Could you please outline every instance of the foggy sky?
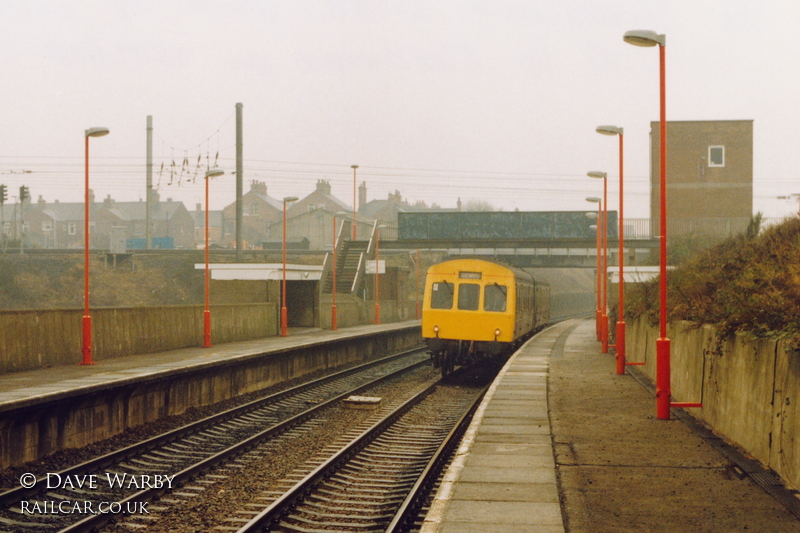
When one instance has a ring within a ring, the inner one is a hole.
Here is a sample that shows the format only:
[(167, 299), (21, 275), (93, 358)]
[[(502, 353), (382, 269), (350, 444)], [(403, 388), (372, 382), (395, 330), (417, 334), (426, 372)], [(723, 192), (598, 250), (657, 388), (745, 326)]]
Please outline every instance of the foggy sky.
[[(405, 199), (454, 207), (457, 199), (486, 201), (503, 210), (583, 210), (592, 208), (583, 198), (599, 194), (600, 183), (585, 176), (588, 170), (608, 171), (613, 199), (618, 175), (616, 139), (595, 134), (595, 126), (612, 123), (625, 128), (626, 215), (630, 217), (649, 217), (649, 122), (658, 119), (658, 50), (631, 46), (621, 41), (625, 30), (648, 29), (667, 35), (667, 120), (754, 120), (754, 209), (774, 218), (798, 211), (796, 202), (775, 197), (800, 192), (800, 108), (796, 88), (800, 86), (799, 3), (788, 1), (589, 1), (300, 1), (172, 1), (105, 2), (71, 1), (0, 2), (0, 66), (3, 78), (0, 105), (0, 179), (15, 197), (20, 184), (29, 185), (34, 200), (83, 202), (85, 128), (107, 126), (112, 134), (90, 141), (90, 180), (96, 197), (132, 201), (145, 197), (145, 117), (154, 116), (154, 179), (161, 197), (184, 201), (190, 210), (203, 201), (201, 173), (215, 161), (229, 173), (235, 170), (235, 104), (244, 105), (244, 181), (266, 181), (270, 197), (306, 196), (320, 179), (330, 180), (335, 197), (352, 203), (352, 164), (358, 164), (358, 182), (366, 181), (370, 201), (398, 190)], [(234, 179), (231, 173), (212, 181), (212, 210), (234, 202)]]

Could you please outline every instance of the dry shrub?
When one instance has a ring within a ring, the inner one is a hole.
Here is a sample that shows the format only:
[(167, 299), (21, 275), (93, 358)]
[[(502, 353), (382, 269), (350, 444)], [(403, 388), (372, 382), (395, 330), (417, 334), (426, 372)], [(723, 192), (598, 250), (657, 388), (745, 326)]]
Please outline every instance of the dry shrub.
[[(747, 234), (734, 237), (697, 254), (668, 274), (668, 302), (669, 320), (686, 320), (701, 324), (715, 324), (722, 335), (742, 332), (757, 337), (786, 338), (793, 347), (800, 347), (800, 218), (792, 218), (781, 224), (770, 227), (760, 233), (750, 230)], [(629, 286), (626, 310), (626, 316), (633, 318), (644, 315), (654, 324), (658, 322), (659, 296), (657, 279), (649, 283)]]

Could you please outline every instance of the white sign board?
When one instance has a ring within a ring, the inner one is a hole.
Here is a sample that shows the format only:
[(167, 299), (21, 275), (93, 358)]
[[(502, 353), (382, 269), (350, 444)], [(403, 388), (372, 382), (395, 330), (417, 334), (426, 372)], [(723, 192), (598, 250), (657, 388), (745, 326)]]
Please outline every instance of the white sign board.
[[(375, 274), (375, 260), (367, 260), (366, 265), (366, 274)], [(386, 274), (385, 264), (385, 260), (379, 260), (378, 271), (379, 274)]]

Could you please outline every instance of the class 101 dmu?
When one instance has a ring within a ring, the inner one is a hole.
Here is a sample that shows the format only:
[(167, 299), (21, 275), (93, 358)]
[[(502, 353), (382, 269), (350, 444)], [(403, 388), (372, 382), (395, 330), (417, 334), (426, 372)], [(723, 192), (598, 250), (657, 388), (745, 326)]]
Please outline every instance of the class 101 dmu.
[(490, 260), (473, 258), (464, 258), (445, 261), (431, 266), (427, 273), (423, 303), (422, 322), (422, 334), (431, 352), (435, 366), (442, 369), (443, 376), (450, 374), (457, 366), (466, 366), (487, 358), (504, 359), (550, 320), (550, 286), (545, 282), (538, 281), (527, 271)]

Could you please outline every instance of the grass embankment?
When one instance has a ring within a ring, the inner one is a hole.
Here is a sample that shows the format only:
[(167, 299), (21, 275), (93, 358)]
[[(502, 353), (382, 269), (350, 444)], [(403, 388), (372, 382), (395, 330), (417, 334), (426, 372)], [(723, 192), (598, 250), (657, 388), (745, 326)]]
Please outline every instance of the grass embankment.
[[(90, 277), (91, 303), (94, 307), (181, 305), (203, 303), (203, 273), (195, 270), (193, 258), (182, 258), (156, 257), (137, 260), (135, 265), (129, 260), (113, 268), (100, 257), (92, 256)], [(79, 308), (83, 307), (84, 271), (83, 259), (79, 256), (60, 257), (2, 254), (0, 258), (0, 309), (52, 309)]]
[[(668, 304), (669, 320), (686, 320), (701, 324), (715, 324), (723, 337), (740, 331), (755, 337), (786, 339), (793, 348), (800, 348), (800, 218), (796, 217), (758, 232), (757, 228), (759, 216), (746, 235), (739, 235), (693, 255), (668, 274)], [(658, 279), (647, 283), (629, 286), (626, 301), (626, 317), (633, 318), (646, 315), (654, 325), (658, 320)]]

